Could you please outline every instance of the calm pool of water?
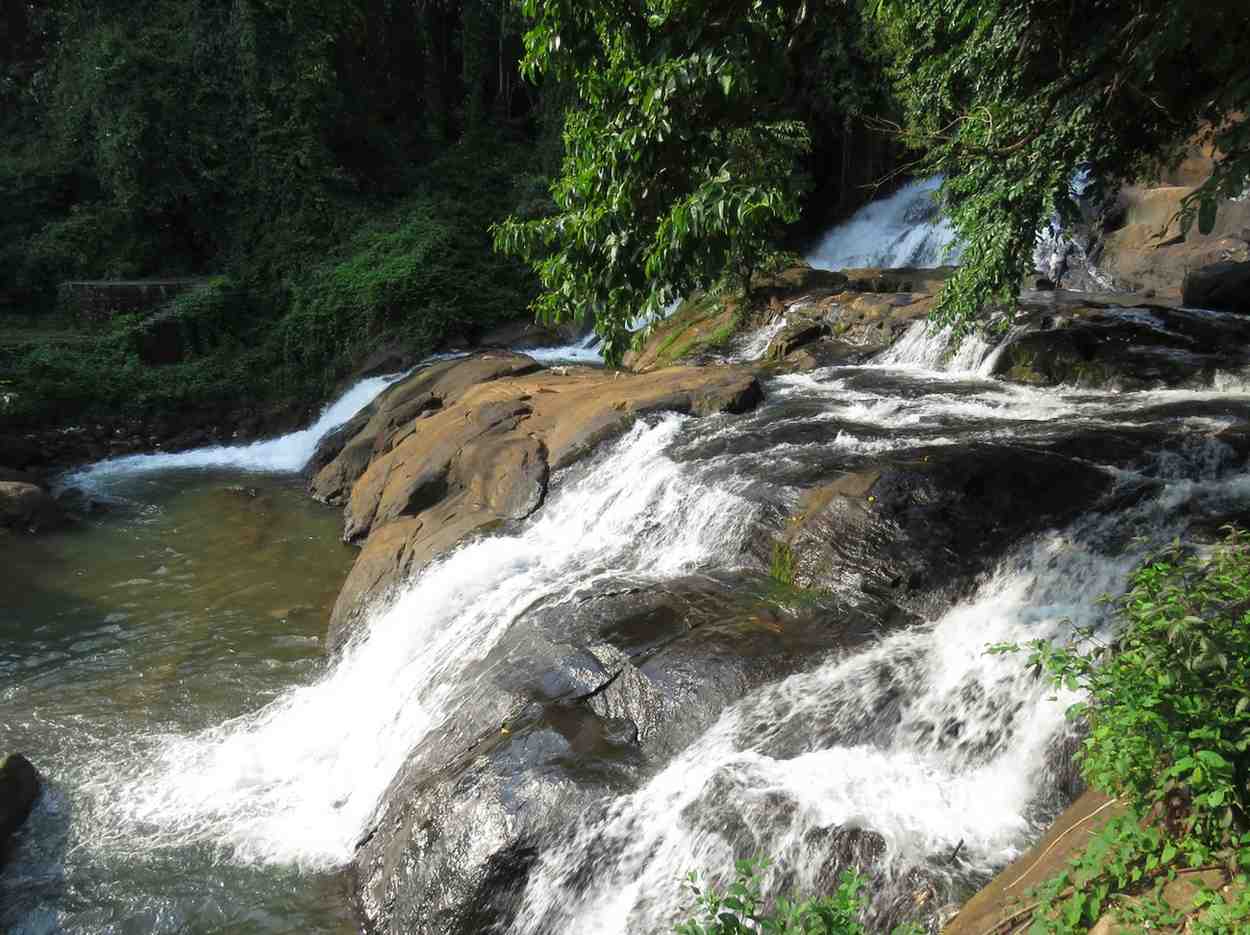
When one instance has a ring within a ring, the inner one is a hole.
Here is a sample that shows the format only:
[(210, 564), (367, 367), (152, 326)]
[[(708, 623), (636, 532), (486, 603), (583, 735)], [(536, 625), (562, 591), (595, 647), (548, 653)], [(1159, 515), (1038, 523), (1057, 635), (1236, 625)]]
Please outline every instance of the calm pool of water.
[(155, 847), (149, 835), (128, 836), (115, 817), (127, 794), (127, 767), (171, 735), (186, 735), (252, 712), (291, 686), (311, 679), (325, 665), (321, 647), (327, 616), (355, 553), (339, 541), (340, 513), (307, 499), (298, 478), (213, 471), (171, 471), (119, 480), (107, 491), (114, 501), (108, 512), (62, 533), (37, 538), (0, 534), (0, 751), (24, 751), (42, 771), (49, 785), (9, 864), (0, 874), (0, 929), (14, 933), (285, 932), (353, 932), (343, 879), (299, 873), (298, 868), (252, 867), (208, 845)]

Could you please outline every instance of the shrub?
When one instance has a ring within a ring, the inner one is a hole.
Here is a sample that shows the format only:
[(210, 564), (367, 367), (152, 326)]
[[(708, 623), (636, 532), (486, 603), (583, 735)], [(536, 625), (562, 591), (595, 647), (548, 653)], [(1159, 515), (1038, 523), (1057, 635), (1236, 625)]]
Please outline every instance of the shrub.
[[(1234, 530), (1207, 556), (1190, 553), (1177, 543), (1138, 569), (1118, 606), (1122, 629), (1108, 643), (1086, 630), (1065, 646), (1039, 641), (1031, 644), (1029, 662), (1062, 686), (1085, 693), (1086, 699), (1070, 708), (1070, 716), (1085, 718), (1090, 729), (1078, 758), (1090, 784), (1121, 801), (1127, 813), (1107, 823), (1066, 871), (1039, 888), (1033, 932), (1084, 932), (1115, 899), (1120, 922), (1158, 925), (1175, 923), (1176, 910), (1163, 904), (1159, 892), (1166, 881), (1198, 868), (1221, 868), (1244, 887), (1250, 864), (1250, 549), (1248, 534)], [(1222, 931), (1218, 916), (1250, 920), (1250, 902), (1243, 891), (1238, 902), (1195, 920), (1196, 930)], [(991, 652), (1016, 651), (1018, 646), (995, 646)]]
[[(864, 880), (852, 871), (844, 872), (833, 894), (804, 900), (788, 897), (779, 897), (769, 905), (762, 893), (761, 874), (769, 865), (766, 859), (738, 861), (734, 881), (724, 888), (700, 885), (697, 874), (691, 872), (685, 885), (694, 897), (693, 917), (675, 927), (676, 935), (739, 935), (743, 933), (769, 933), (773, 935), (863, 935), (865, 928), (859, 920), (863, 907), (861, 892)], [(896, 927), (892, 935), (919, 935), (921, 930), (914, 925)]]

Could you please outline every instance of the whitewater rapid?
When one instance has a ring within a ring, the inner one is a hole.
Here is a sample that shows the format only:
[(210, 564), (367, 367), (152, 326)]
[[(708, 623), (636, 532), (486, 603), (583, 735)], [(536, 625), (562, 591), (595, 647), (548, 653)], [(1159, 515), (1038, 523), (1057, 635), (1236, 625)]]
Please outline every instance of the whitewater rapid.
[(542, 512), (519, 533), (474, 540), (423, 571), (390, 605), (376, 609), (367, 626), (318, 681), (293, 690), (256, 713), (194, 735), (141, 738), (129, 762), (91, 765), (87, 787), (95, 801), (94, 839), (137, 850), (205, 842), (226, 850), (234, 860), (296, 864), (306, 868), (331, 868), (348, 862), (384, 791), (416, 744), (474, 702), (474, 685), (491, 675), (478, 667), (521, 613), (543, 598), (558, 602), (601, 578), (630, 573), (644, 580), (675, 576), (735, 548), (751, 522), (754, 508), (728, 489), (700, 484), (664, 453), (685, 420), (673, 415), (652, 426), (641, 423), (552, 496)]
[(279, 437), (243, 445), (226, 445), (210, 446), (181, 452), (141, 454), (103, 460), (62, 477), (62, 486), (71, 486), (93, 491), (105, 489), (111, 482), (138, 475), (185, 469), (220, 468), (271, 473), (298, 472), (311, 458), (319, 442), (325, 435), (347, 422), (370, 403), (389, 385), (401, 378), (403, 373), (361, 379), (326, 408), (315, 422), (307, 428)]

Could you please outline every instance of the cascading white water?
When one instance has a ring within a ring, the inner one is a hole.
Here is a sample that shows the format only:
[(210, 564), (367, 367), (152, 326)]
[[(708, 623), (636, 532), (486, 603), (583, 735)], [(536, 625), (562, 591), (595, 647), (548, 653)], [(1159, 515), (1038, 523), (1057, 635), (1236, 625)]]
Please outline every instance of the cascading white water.
[(915, 367), (931, 371), (944, 371), (954, 373), (977, 373), (988, 376), (997, 358), (995, 351), (1001, 348), (1000, 344), (992, 343), (979, 334), (967, 335), (951, 353), (953, 334), (950, 328), (936, 328), (922, 320), (912, 324), (902, 338), (874, 358), (874, 364), (896, 367)]
[(601, 348), (602, 340), (592, 331), (577, 342), (566, 345), (529, 349), (521, 352), (543, 363), (570, 363), (594, 365), (602, 365), (604, 361)]
[(943, 182), (940, 176), (908, 183), (893, 194), (864, 206), (847, 221), (831, 230), (807, 258), (813, 267), (826, 269), (928, 267), (957, 263), (960, 252), (953, 227), (948, 220), (940, 215), (933, 197)]
[(276, 438), (244, 445), (204, 447), (183, 452), (133, 455), (101, 461), (67, 475), (62, 480), (62, 485), (97, 490), (111, 481), (139, 474), (190, 468), (225, 468), (262, 472), (293, 472), (301, 469), (313, 454), (319, 441), (329, 432), (348, 421), (402, 375), (388, 375), (363, 379), (327, 407), (315, 423), (307, 428)]
[[(1175, 527), (1178, 504), (1203, 497), (1247, 496), (1250, 481), (1239, 476), (1230, 481), (1178, 482), (1127, 515), (1091, 515), (1065, 532), (1043, 536), (1008, 558), (975, 597), (931, 623), (890, 636), (869, 649), (761, 689), (730, 708), (706, 734), (645, 785), (587, 817), (538, 859), (511, 930), (514, 934), (666, 932), (683, 907), (674, 879), (691, 870), (719, 875), (745, 854), (768, 854), (791, 873), (785, 883), (808, 893), (829, 888), (828, 843), (830, 832), (852, 829), (879, 835), (885, 854), (875, 873), (897, 880), (913, 868), (938, 877), (953, 873), (985, 876), (1017, 855), (1041, 829), (1031, 807), (1049, 783), (1047, 752), (1065, 734), (1065, 709), (1073, 698), (1030, 676), (1019, 658), (986, 655), (987, 644), (1060, 637), (1077, 627), (1106, 625), (1100, 595), (1119, 591), (1146, 548), (1141, 542), (1125, 545), (1130, 530), (1148, 529), (1155, 544), (1164, 542)], [(940, 859), (959, 850), (959, 862)]]
[(760, 360), (766, 352), (773, 339), (777, 337), (787, 325), (787, 316), (783, 314), (778, 316), (770, 322), (741, 337), (727, 359), (736, 362), (752, 362)]
[(87, 785), (99, 809), (92, 838), (138, 849), (203, 841), (227, 848), (236, 859), (327, 867), (347, 862), (378, 801), (414, 746), (465, 703), (472, 704), (477, 666), (522, 612), (544, 596), (558, 602), (605, 575), (672, 576), (734, 550), (751, 522), (755, 509), (723, 486), (703, 485), (663, 453), (684, 421), (674, 415), (651, 427), (640, 423), (595, 464), (555, 492), (543, 511), (516, 534), (476, 539), (428, 568), (387, 607), (378, 609), (321, 679), (287, 694), (256, 713), (193, 736), (148, 738), (129, 763), (94, 764)]

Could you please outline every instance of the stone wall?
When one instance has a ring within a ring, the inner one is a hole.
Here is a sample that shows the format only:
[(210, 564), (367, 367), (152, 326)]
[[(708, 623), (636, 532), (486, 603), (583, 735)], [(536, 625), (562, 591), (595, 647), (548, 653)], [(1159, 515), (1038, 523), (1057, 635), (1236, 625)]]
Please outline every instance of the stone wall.
[(151, 311), (179, 295), (208, 281), (201, 278), (182, 278), (177, 279), (115, 281), (70, 281), (62, 283), (58, 290), (58, 300), (61, 308), (84, 323), (95, 324), (105, 323), (118, 314), (137, 312), (142, 313)]

